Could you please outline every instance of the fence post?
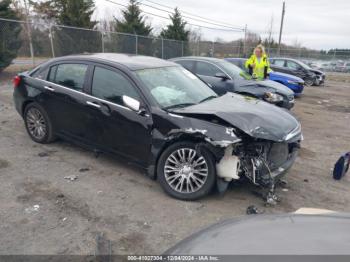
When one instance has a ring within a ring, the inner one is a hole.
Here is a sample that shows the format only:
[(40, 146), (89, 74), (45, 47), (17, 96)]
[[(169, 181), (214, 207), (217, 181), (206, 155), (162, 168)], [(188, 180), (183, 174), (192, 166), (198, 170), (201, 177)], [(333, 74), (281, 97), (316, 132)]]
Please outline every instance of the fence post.
[(182, 49), (181, 56), (184, 56), (184, 41), (180, 42), (182, 43)]
[(161, 47), (162, 59), (164, 59), (164, 40), (162, 36), (161, 41)]
[(212, 57), (214, 57), (214, 51), (215, 53), (214, 47), (215, 43), (214, 45), (214, 40), (212, 43)]
[(198, 54), (196, 55), (200, 56), (200, 42), (198, 39), (197, 44), (197, 50)]
[(104, 33), (105, 32), (101, 31), (101, 41), (102, 53), (106, 52), (105, 51), (104, 40)]
[(137, 56), (138, 52), (138, 35), (135, 34), (135, 53)]
[(51, 48), (52, 54), (53, 59), (55, 56), (54, 46), (53, 41), (52, 24), (50, 24), (49, 29), (49, 35)]

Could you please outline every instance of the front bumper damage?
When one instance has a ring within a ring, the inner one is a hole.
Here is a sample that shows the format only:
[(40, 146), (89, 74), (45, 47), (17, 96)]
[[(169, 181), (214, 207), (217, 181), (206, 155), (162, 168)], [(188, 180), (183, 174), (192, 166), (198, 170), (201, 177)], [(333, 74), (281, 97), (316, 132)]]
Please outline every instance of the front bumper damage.
[(292, 166), (296, 159), (302, 138), (300, 125), (285, 136), (282, 140), (276, 141), (261, 139), (257, 139), (249, 136), (245, 136), (238, 138), (235, 133), (236, 129), (232, 128), (224, 128), (220, 126), (216, 126), (208, 129), (195, 129), (191, 128), (183, 129), (181, 133), (191, 134), (193, 136), (201, 137), (206, 141), (197, 145), (200, 152), (201, 147), (205, 147), (211, 151), (216, 159), (217, 188), (219, 192), (225, 192), (230, 182), (247, 179), (255, 185), (267, 191), (266, 198), (266, 202), (274, 205), (276, 201), (275, 186), (282, 178)]
[(285, 142), (280, 143), (265, 141), (264, 142), (254, 143), (239, 143), (228, 146), (225, 150), (225, 154), (217, 164), (217, 176), (226, 182), (229, 182), (240, 179), (244, 177), (246, 178), (255, 185), (265, 188), (269, 188), (273, 192), (276, 183), (283, 177), (293, 164), (297, 156), (300, 145), (299, 142), (293, 142), (289, 143)]

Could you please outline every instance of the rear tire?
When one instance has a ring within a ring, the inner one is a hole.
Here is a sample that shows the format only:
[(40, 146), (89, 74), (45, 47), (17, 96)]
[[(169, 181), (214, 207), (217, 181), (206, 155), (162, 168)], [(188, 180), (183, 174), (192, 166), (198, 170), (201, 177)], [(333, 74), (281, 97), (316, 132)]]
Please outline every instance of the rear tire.
[(204, 148), (199, 151), (196, 150), (195, 143), (191, 142), (187, 142), (178, 142), (171, 145), (162, 153), (159, 159), (157, 167), (157, 178), (164, 191), (169, 195), (180, 200), (195, 200), (209, 194), (213, 188), (216, 180), (216, 175), (215, 162), (210, 152)]
[(55, 138), (52, 124), (44, 108), (34, 102), (29, 104), (25, 108), (23, 116), (27, 132), (31, 139), (35, 142), (45, 144), (53, 142)]

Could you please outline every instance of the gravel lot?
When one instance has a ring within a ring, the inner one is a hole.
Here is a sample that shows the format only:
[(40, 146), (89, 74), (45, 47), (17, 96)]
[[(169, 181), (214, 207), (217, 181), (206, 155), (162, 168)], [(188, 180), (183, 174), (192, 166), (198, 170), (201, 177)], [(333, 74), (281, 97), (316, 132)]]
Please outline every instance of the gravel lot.
[[(255, 205), (266, 213), (276, 213), (291, 212), (301, 207), (313, 207), (330, 209), (338, 211), (350, 211), (350, 179), (346, 177), (340, 181), (334, 181), (330, 175), (332, 167), (340, 154), (350, 150), (350, 83), (346, 80), (336, 81), (337, 75), (323, 87), (314, 87), (306, 88), (304, 95), (297, 99), (293, 112), (302, 123), (304, 138), (299, 158), (286, 178), (288, 182), (288, 191), (277, 190), (283, 201), (275, 207), (265, 207), (262, 200), (251, 192), (255, 189), (248, 184), (235, 185), (222, 196), (215, 194), (196, 202), (184, 202), (173, 199), (165, 195), (156, 181), (150, 180), (137, 169), (122, 162), (107, 156), (94, 157), (93, 153), (61, 141), (48, 145), (34, 144), (27, 135), (22, 120), (13, 107), (11, 79), (16, 68), (0, 73), (0, 250), (1, 254), (89, 254), (102, 253), (123, 254), (159, 254), (188, 235), (212, 223), (232, 217), (245, 215), (247, 206)], [(77, 180), (71, 182), (63, 177), (77, 175)]]

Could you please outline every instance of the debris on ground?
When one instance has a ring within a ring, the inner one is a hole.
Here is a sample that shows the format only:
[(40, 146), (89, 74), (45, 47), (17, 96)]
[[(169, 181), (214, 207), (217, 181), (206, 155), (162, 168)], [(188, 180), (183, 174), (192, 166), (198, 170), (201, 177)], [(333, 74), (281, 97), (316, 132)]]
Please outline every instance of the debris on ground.
[(64, 198), (64, 194), (59, 194), (58, 193), (57, 198)]
[(64, 217), (62, 220), (63, 222), (67, 220), (67, 217)]
[(247, 215), (257, 214), (261, 214), (265, 212), (260, 210), (256, 207), (257, 206), (251, 205), (247, 207), (246, 212)]
[(46, 152), (41, 152), (37, 154), (39, 155), (37, 156), (42, 157), (47, 157), (50, 155)]
[(86, 172), (90, 170), (89, 168), (81, 168), (80, 167), (79, 172)]
[(343, 154), (337, 161), (334, 166), (333, 173), (333, 177), (335, 180), (339, 180), (344, 176), (345, 176), (348, 170), (349, 170), (350, 158), (350, 152), (346, 152), (348, 153)]
[[(106, 237), (104, 233), (98, 233), (95, 240), (96, 242), (96, 247), (95, 254), (97, 257), (101, 256), (105, 259), (101, 261), (111, 261), (112, 249), (111, 245), (111, 241), (108, 239)], [(105, 257), (108, 256), (110, 257)]]
[(307, 179), (305, 179), (302, 181), (308, 183), (310, 181)]
[(25, 213), (29, 214), (35, 212), (39, 211), (40, 206), (38, 205), (33, 205), (33, 207), (29, 207), (25, 209)]
[(286, 180), (282, 180), (282, 179), (278, 181), (278, 185), (282, 187), (283, 188), (288, 188), (288, 182)]
[(65, 176), (64, 179), (66, 179), (70, 181), (74, 181), (77, 180), (78, 176), (74, 175), (70, 175), (72, 176)]
[(290, 190), (287, 188), (283, 188), (282, 191), (284, 192), (288, 192)]

